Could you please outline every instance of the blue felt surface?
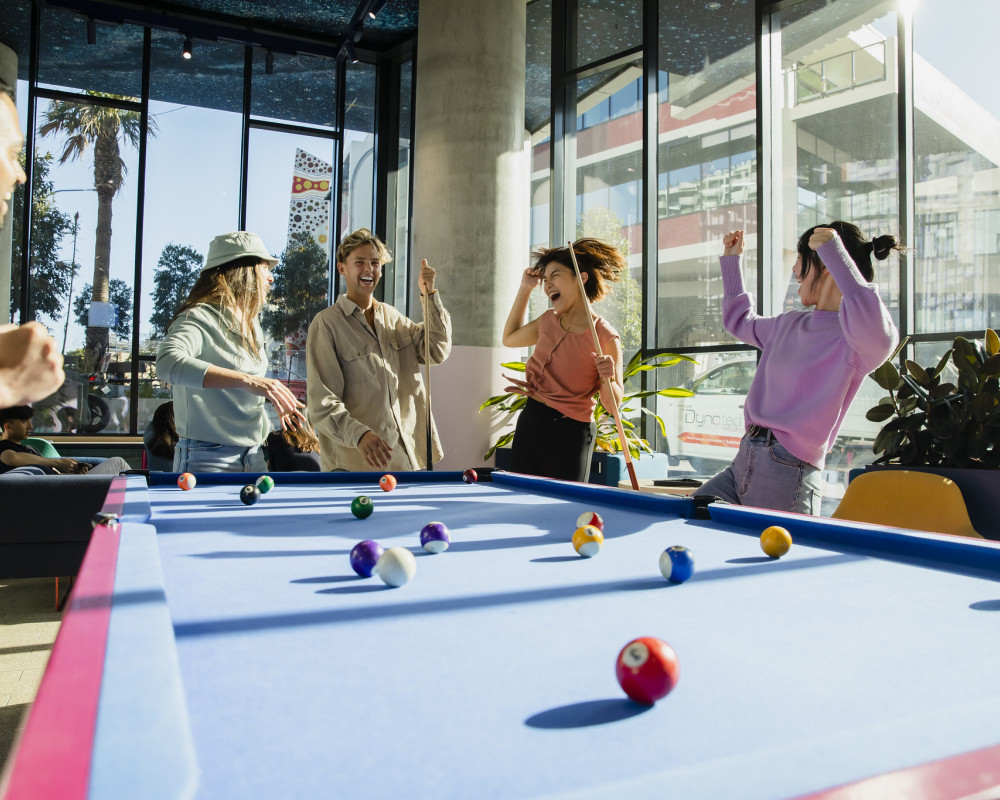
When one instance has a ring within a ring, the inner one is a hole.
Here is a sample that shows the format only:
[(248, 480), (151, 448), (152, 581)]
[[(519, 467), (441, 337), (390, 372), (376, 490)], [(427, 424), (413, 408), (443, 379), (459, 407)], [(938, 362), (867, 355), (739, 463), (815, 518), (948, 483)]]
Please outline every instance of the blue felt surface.
[[(504, 484), (404, 484), (384, 495), (374, 484), (280, 483), (254, 507), (241, 505), (237, 486), (149, 490), (201, 775), (198, 798), (260, 797), (481, 798), (670, 796), (687, 798), (788, 797), (997, 743), (1000, 688), (990, 675), (1000, 653), (997, 581), (799, 544), (779, 562), (764, 557), (756, 538), (721, 524), (670, 518), (608, 493), (609, 503), (549, 496)], [(625, 642), (638, 635), (656, 635), (671, 643), (681, 659), (681, 681), (673, 694), (649, 710), (626, 701), (614, 678), (614, 659)], [(417, 557), (417, 576), (399, 590), (354, 575), (348, 563), (349, 548), (363, 538), (410, 548)], [(605, 518), (606, 547), (593, 560), (576, 557), (569, 542), (577, 515), (593, 508)], [(686, 584), (669, 584), (658, 575), (658, 554), (674, 543), (691, 549), (698, 569)], [(454, 544), (442, 555), (425, 555), (417, 543), (420, 527), (433, 519), (449, 525)], [(374, 498), (375, 514), (365, 521), (351, 516), (348, 502), (362, 492)]]
[(149, 525), (126, 523), (122, 525), (115, 581), (115, 593), (109, 626), (107, 647), (90, 780), (89, 800), (140, 798), (144, 800), (178, 800), (194, 796), (197, 784), (197, 766), (171, 622), (165, 598), (155, 529)]

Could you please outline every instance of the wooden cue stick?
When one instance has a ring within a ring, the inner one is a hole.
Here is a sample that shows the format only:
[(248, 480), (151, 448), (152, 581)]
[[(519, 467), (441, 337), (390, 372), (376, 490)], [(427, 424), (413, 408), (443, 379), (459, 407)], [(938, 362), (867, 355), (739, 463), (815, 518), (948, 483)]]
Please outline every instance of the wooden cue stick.
[[(613, 390), (609, 385), (611, 412), (616, 424), (619, 441), (623, 454), (633, 490), (639, 491), (639, 485), (626, 440), (616, 401), (613, 396)], [(589, 300), (586, 293), (581, 273), (572, 242), (568, 242), (568, 248), (570, 253), (594, 342), (595, 347), (598, 355), (603, 355), (595, 325)]]
[(426, 454), (428, 471), (433, 471), (432, 448), (431, 386), (430, 375), (429, 344), (429, 338), (428, 297), (425, 293), (421, 293), (421, 300), (423, 308), (424, 326), (425, 326), (424, 335), (425, 377), (427, 401), (426, 406)]

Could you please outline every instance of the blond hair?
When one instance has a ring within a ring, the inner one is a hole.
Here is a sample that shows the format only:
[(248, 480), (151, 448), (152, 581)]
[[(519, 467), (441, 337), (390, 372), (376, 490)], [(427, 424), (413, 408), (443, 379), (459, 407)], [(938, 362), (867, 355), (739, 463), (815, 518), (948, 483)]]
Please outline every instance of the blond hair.
[(174, 320), (183, 312), (199, 304), (206, 304), (229, 310), (239, 325), (238, 331), (243, 348), (256, 359), (264, 342), (259, 340), (254, 324), (265, 303), (267, 287), (262, 267), (270, 267), (259, 256), (246, 256), (204, 271), (193, 286), (188, 296), (175, 313)]
[(383, 265), (392, 261), (392, 254), (383, 242), (367, 228), (361, 228), (345, 237), (337, 248), (336, 257), (338, 263), (345, 263), (351, 252), (361, 246), (370, 245), (374, 247), (379, 260)]

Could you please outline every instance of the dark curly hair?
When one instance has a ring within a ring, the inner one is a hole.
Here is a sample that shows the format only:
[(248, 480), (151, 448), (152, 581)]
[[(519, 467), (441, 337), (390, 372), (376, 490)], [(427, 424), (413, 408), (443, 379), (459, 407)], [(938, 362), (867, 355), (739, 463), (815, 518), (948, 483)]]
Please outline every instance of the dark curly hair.
[(905, 247), (893, 236), (888, 234), (877, 236), (870, 241), (857, 225), (843, 221), (835, 221), (809, 228), (800, 237), (797, 244), (797, 251), (802, 260), (801, 278), (803, 282), (813, 267), (820, 272), (824, 267), (817, 253), (809, 247), (809, 240), (816, 228), (830, 228), (836, 231), (852, 259), (865, 279), (870, 283), (874, 278), (874, 270), (871, 260), (873, 254), (877, 260), (885, 260), (893, 250), (902, 252)]
[[(603, 298), (609, 290), (608, 284), (621, 280), (627, 270), (627, 264), (623, 255), (617, 248), (594, 238), (582, 238), (573, 243), (573, 249), (581, 272), (590, 275), (584, 284), (588, 300), (595, 302)], [(556, 262), (572, 269), (573, 263), (569, 248), (563, 247), (537, 250), (532, 254), (535, 259), (533, 268), (540, 276), (549, 263)]]

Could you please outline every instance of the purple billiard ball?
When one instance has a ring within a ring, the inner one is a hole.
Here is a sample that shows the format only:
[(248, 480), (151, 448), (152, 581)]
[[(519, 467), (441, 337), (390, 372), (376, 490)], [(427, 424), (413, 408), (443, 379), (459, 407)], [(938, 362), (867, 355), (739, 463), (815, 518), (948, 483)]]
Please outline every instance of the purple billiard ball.
[(355, 545), (350, 552), (350, 564), (354, 571), (362, 577), (372, 577), (376, 565), (384, 550), (380, 544), (372, 540), (364, 540)]
[(443, 523), (439, 522), (431, 522), (424, 526), (420, 533), (420, 539), (423, 549), (429, 553), (435, 554), (440, 553), (447, 549), (451, 542), (449, 531)]

